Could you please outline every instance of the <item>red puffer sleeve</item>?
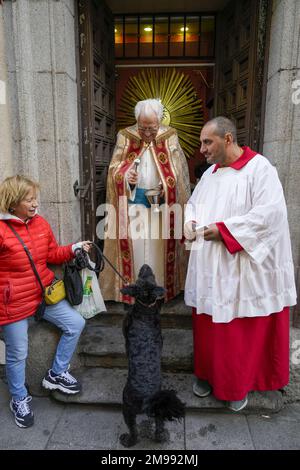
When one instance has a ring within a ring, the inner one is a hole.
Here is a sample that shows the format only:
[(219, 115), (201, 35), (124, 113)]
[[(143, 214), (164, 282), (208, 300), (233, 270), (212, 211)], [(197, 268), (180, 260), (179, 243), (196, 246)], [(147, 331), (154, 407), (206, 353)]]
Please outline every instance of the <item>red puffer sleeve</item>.
[(48, 253), (47, 262), (48, 262), (52, 264), (62, 264), (62, 263), (70, 261), (74, 256), (72, 250), (72, 244), (71, 244), (64, 246), (60, 246), (57, 242), (51, 228), (49, 224), (48, 223), (49, 237)]

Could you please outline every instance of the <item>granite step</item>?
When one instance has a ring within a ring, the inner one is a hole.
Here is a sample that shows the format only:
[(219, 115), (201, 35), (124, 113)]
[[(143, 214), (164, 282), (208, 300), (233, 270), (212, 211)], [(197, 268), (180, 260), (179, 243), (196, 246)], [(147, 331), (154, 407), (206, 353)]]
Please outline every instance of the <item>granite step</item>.
[[(120, 407), (122, 404), (122, 394), (127, 376), (127, 370), (115, 368), (114, 369), (102, 368), (85, 368), (73, 372), (82, 384), (82, 393), (77, 395), (68, 396), (56, 391), (51, 393), (54, 399), (63, 402), (82, 404), (94, 404)], [(214, 398), (213, 395), (203, 398), (199, 398), (194, 395), (192, 391), (192, 386), (194, 378), (193, 374), (181, 373), (162, 373), (162, 389), (176, 389), (179, 398), (186, 404), (187, 409), (197, 409), (223, 411), (232, 412), (226, 408), (226, 402), (220, 401)], [(245, 414), (262, 412), (265, 415), (278, 412), (283, 406), (283, 400), (282, 393), (278, 391), (273, 391), (269, 392), (251, 392), (248, 397), (248, 404), (246, 408), (240, 412)]]
[[(89, 323), (82, 334), (78, 347), (78, 351), (82, 364), (88, 367), (123, 368), (127, 367), (127, 360), (125, 352), (125, 343), (121, 327), (115, 326), (112, 327), (102, 326), (95, 327), (95, 325)], [(163, 341), (162, 360), (162, 370), (175, 372), (180, 371), (191, 372), (193, 365), (193, 345), (192, 330), (186, 329), (167, 328), (162, 330)]]
[[(183, 299), (183, 295), (181, 294), (171, 301), (162, 306), (161, 313), (161, 324), (162, 328), (181, 328), (188, 329), (192, 328), (192, 308), (186, 306)], [(125, 304), (111, 301), (105, 301), (107, 312), (103, 312), (88, 320), (88, 325), (99, 326), (97, 325), (106, 326), (121, 326), (125, 315), (124, 305)]]

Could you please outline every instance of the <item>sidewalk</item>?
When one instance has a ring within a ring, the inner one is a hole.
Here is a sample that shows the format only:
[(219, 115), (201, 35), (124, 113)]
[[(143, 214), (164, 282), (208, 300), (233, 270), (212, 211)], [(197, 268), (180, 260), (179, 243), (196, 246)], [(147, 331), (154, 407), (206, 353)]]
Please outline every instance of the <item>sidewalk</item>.
[[(224, 410), (216, 412), (188, 411), (184, 420), (179, 423), (168, 423), (167, 428), (170, 434), (170, 441), (161, 445), (150, 440), (153, 429), (153, 424), (144, 414), (138, 417), (140, 442), (130, 450), (284, 450), (300, 450), (300, 402), (288, 405), (278, 413), (268, 415), (239, 413), (235, 414)], [(35, 416), (35, 423), (33, 427), (26, 429), (20, 429), (15, 425), (13, 416), (9, 409), (9, 396), (6, 385), (0, 379), (0, 421), (1, 425), (0, 442), (0, 450), (112, 450), (127, 451), (119, 443), (119, 437), (126, 429), (120, 408), (86, 405), (66, 404), (60, 403), (50, 398), (33, 398), (32, 405)]]

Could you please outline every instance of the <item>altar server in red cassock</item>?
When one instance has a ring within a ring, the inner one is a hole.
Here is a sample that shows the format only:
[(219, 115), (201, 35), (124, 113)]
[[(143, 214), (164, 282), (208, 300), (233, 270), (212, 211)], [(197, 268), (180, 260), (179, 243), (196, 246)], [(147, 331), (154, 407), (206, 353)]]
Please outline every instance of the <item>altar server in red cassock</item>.
[(283, 388), (289, 382), (289, 306), (296, 304), (296, 295), (291, 247), (286, 206), (282, 187), (276, 170), (265, 157), (247, 147), (240, 147), (237, 142), (236, 129), (231, 121), (223, 117), (218, 117), (206, 123), (201, 132), (201, 150), (211, 167), (205, 172), (188, 202), (185, 217), (185, 235), (192, 243), (185, 289), (185, 303), (193, 308), (194, 357), (195, 379), (193, 390), (197, 396), (203, 397), (212, 392), (216, 398), (227, 401), (230, 409), (238, 412), (247, 405), (248, 392), (274, 390)]

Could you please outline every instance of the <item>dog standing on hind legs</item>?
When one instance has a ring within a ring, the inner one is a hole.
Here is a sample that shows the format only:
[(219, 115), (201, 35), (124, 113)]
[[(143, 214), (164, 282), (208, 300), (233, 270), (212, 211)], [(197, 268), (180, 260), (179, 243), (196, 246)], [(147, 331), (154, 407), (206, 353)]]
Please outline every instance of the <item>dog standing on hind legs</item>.
[(136, 418), (138, 414), (144, 413), (155, 419), (155, 441), (160, 442), (167, 441), (168, 433), (164, 426), (166, 420), (180, 419), (184, 417), (185, 406), (177, 396), (174, 390), (161, 390), (161, 364), (162, 338), (160, 324), (160, 311), (165, 290), (161, 287), (157, 286), (152, 269), (147, 265), (142, 265), (136, 284), (130, 285), (121, 289), (122, 293), (135, 298), (135, 304), (129, 307), (123, 325), (123, 333), (125, 338), (128, 361), (128, 375), (126, 384), (123, 391), (123, 415), (130, 432), (120, 435), (120, 441), (123, 446), (130, 447), (136, 444), (138, 435), (137, 431)]

